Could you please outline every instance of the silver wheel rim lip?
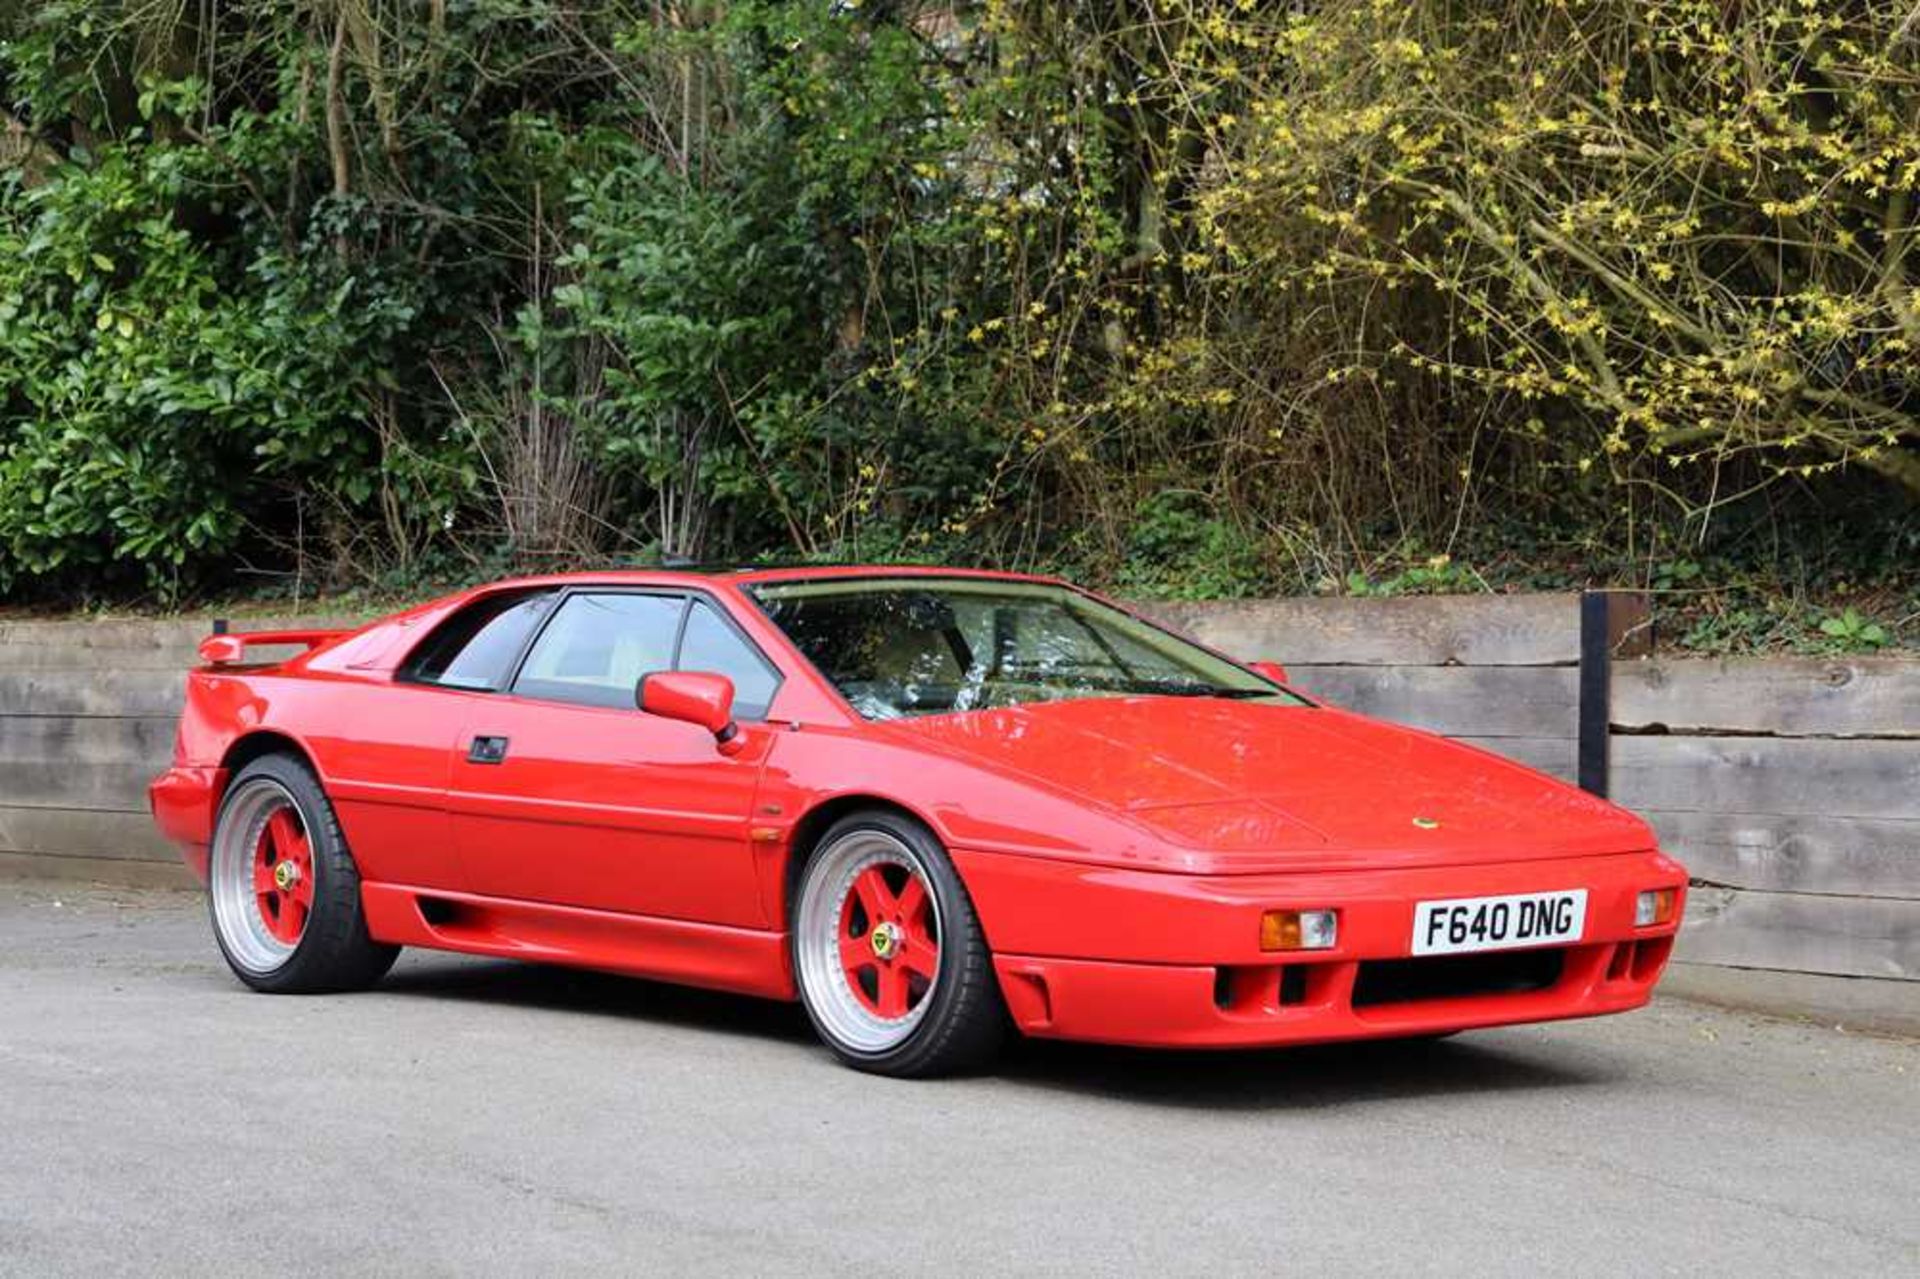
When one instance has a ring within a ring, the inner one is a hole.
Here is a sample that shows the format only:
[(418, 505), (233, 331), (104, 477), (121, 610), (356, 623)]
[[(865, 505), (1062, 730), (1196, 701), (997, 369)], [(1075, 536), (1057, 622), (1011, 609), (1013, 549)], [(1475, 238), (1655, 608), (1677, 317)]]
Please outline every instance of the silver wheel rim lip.
[(847, 834), (819, 852), (807, 867), (796, 912), (796, 964), (803, 998), (825, 1034), (842, 1047), (861, 1055), (877, 1055), (893, 1050), (910, 1038), (924, 1019), (942, 979), (938, 971), (917, 1004), (902, 1018), (883, 1018), (868, 1010), (852, 989), (839, 955), (841, 909), (856, 877), (875, 864), (899, 864), (920, 878), (925, 888), (943, 954), (948, 936), (939, 898), (923, 860), (908, 844), (881, 830), (861, 830)]
[[(209, 882), (216, 930), (230, 960), (249, 974), (268, 975), (285, 965), (299, 947), (273, 937), (260, 913), (252, 884), (252, 860), (267, 821), (282, 808), (292, 808), (313, 845), (312, 826), (288, 789), (270, 778), (259, 777), (244, 782), (224, 806), (210, 853)], [(312, 859), (313, 877), (318, 878), (318, 857)]]

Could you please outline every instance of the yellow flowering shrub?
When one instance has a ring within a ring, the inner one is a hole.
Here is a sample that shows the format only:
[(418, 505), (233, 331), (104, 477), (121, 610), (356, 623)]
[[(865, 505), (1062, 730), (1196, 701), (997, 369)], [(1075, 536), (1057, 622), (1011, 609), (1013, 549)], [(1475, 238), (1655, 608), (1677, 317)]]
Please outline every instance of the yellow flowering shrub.
[(1510, 430), (1546, 427), (1565, 462), (1657, 488), (1696, 508), (1772, 475), (1865, 466), (1920, 494), (1920, 316), (1914, 292), (1920, 261), (1920, 28), (1912, 4), (1766, 0), (1734, 7), (1706, 0), (1580, 0), (1476, 6), (1332, 0), (1263, 26), (1268, 70), (1199, 205), (1221, 271), (1237, 273), (1250, 304), (1275, 323), (1328, 325), (1327, 377), (1384, 377), (1406, 368), (1444, 378), (1453, 410)]

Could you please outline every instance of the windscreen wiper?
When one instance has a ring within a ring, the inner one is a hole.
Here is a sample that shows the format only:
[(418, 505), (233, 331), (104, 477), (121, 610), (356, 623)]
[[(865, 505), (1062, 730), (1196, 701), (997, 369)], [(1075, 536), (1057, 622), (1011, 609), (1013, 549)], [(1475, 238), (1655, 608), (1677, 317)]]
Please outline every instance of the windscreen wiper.
[(1138, 691), (1146, 694), (1203, 698), (1215, 697), (1235, 700), (1266, 697), (1278, 695), (1279, 689), (1228, 688), (1216, 686), (1183, 684), (1144, 685)]

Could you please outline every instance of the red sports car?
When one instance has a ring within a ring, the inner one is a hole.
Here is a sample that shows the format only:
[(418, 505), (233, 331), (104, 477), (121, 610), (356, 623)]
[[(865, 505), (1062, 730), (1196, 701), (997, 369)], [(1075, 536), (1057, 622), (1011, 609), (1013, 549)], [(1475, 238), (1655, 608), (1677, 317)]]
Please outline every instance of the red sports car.
[[(983, 1064), (1008, 1032), (1141, 1045), (1231, 1047), (1401, 1036), (1622, 1011), (1645, 1003), (1671, 952), (1687, 878), (1639, 818), (1541, 774), (1472, 748), (1328, 707), (1290, 690), (1277, 665), (1242, 665), (1067, 583), (1018, 575), (890, 567), (721, 572), (610, 572), (514, 580), (461, 593), (352, 631), (211, 636), (191, 677), (172, 767), (151, 786), (154, 816), (209, 887), (213, 933), (238, 978), (265, 992), (341, 990), (376, 982), (405, 944), (595, 968), (803, 1003), (822, 1040), (849, 1065), (893, 1075), (922, 1076)], [(279, 664), (247, 663), (248, 649), (276, 643), (306, 650)]]

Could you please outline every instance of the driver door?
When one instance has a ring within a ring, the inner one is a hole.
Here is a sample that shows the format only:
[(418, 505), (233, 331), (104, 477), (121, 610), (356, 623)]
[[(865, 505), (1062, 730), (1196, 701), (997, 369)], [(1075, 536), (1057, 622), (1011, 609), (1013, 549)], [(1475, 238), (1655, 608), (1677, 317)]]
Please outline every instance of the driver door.
[[(626, 913), (752, 927), (765, 926), (748, 832), (753, 800), (769, 740), (765, 725), (742, 722), (743, 750), (721, 755), (711, 734), (696, 726), (647, 715), (634, 707), (634, 692), (641, 675), (663, 669), (725, 669), (696, 642), (714, 623), (712, 606), (675, 593), (584, 588), (567, 594), (535, 641), (507, 693), (476, 704), (454, 754), (449, 800), (456, 853), (472, 891), (491, 896)], [(778, 677), (743, 637), (723, 626), (721, 636), (744, 648), (762, 687), (736, 676), (738, 716), (762, 715)]]

